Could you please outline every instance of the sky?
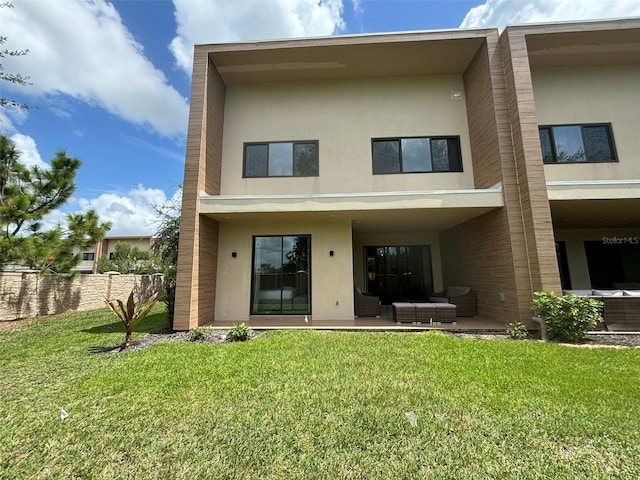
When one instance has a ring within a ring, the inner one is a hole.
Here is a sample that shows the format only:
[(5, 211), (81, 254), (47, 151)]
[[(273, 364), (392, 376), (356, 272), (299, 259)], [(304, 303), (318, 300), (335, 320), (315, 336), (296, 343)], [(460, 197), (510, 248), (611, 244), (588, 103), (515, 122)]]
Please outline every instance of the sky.
[(640, 0), (244, 0), (11, 0), (13, 8), (0, 8), (0, 35), (7, 38), (3, 50), (29, 50), (27, 55), (0, 59), (5, 72), (29, 76), (31, 85), (24, 87), (0, 81), (0, 95), (37, 107), (29, 110), (0, 108), (0, 133), (10, 136), (21, 152), (21, 160), (28, 165), (46, 165), (59, 149), (83, 162), (76, 178), (76, 191), (72, 200), (48, 218), (49, 223), (61, 221), (67, 213), (96, 209), (101, 219), (113, 222), (109, 236), (152, 235), (156, 229), (154, 205), (161, 205), (174, 197), (183, 177), (193, 43), (207, 43), (420, 30), (499, 27), (514, 24), (630, 17), (640, 17)]

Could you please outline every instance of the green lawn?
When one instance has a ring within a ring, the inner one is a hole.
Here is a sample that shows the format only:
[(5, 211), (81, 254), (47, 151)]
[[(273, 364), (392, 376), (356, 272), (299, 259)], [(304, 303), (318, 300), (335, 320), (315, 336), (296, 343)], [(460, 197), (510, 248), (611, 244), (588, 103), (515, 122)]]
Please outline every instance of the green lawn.
[[(479, 478), (640, 479), (640, 349), (580, 348), (536, 342), (494, 341), (459, 339), (439, 333), (368, 333), (297, 331), (266, 332), (250, 342), (218, 345), (187, 343), (167, 343), (124, 353), (95, 355), (91, 350), (123, 341), (123, 330), (107, 310), (47, 317), (19, 331), (0, 334), (0, 479), (57, 478), (310, 479)], [(158, 309), (138, 329), (151, 332), (164, 326), (164, 314)], [(419, 425), (411, 427), (404, 412), (414, 411)], [(58, 415), (61, 406), (71, 415), (62, 422)]]

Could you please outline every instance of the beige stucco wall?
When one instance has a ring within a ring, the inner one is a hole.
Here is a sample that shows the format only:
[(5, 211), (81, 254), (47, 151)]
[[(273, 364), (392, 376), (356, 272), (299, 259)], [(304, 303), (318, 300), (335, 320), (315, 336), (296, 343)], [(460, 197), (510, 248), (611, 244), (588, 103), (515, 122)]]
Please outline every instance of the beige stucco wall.
[[(312, 313), (311, 317), (315, 320), (354, 320), (351, 221), (330, 219), (308, 221), (282, 218), (281, 220), (233, 221), (221, 221), (219, 233), (218, 270), (215, 316), (215, 321), (247, 321), (250, 316), (253, 235), (295, 235), (310, 234), (312, 252), (311, 261)], [(333, 258), (328, 254), (331, 249), (335, 252)], [(236, 258), (232, 257), (233, 250), (237, 253)]]
[(564, 241), (566, 248), (572, 289), (586, 289), (591, 288), (591, 284), (586, 255), (584, 247), (584, 241), (599, 241), (606, 237), (611, 238), (615, 237), (622, 238), (640, 236), (640, 229), (635, 228), (599, 229), (559, 229), (554, 231), (556, 241)]
[(366, 290), (365, 285), (365, 270), (363, 252), (363, 246), (405, 246), (426, 245), (430, 246), (433, 284), (434, 291), (440, 291), (443, 289), (442, 270), (440, 247), (440, 235), (436, 232), (426, 232), (424, 233), (380, 233), (358, 234), (353, 236), (354, 276), (354, 283), (359, 287)]
[(638, 113), (640, 109), (640, 96), (637, 89), (640, 84), (640, 65), (558, 68), (532, 71), (532, 77), (538, 121), (542, 125), (601, 123), (611, 123), (619, 163), (574, 164), (566, 165), (545, 165), (546, 181), (561, 180), (640, 179), (640, 135), (638, 135)]
[(152, 287), (163, 294), (163, 275), (77, 275), (73, 277), (53, 275), (43, 275), (33, 272), (17, 272), (15, 273), (0, 273), (0, 321), (6, 321), (38, 315), (42, 316), (70, 311), (80, 311), (105, 307), (105, 298), (126, 300), (134, 287)]
[[(221, 194), (335, 193), (474, 188), (465, 101), (451, 99), (451, 90), (463, 90), (462, 75), (444, 75), (440, 76), (312, 82), (231, 85), (227, 88), (224, 125)], [(464, 173), (437, 173), (372, 175), (371, 138), (384, 137), (433, 136), (438, 135), (460, 135)], [(319, 140), (319, 176), (302, 178), (243, 178), (243, 144), (248, 141)]]

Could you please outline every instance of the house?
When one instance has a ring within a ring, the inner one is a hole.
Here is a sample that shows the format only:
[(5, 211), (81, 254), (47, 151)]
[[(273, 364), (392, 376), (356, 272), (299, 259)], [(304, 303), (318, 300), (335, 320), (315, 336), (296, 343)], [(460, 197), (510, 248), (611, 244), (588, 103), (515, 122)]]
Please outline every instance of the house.
[(531, 319), (529, 305), (534, 291), (640, 282), (640, 136), (637, 131), (640, 102), (640, 19), (507, 27), (501, 34), (497, 29), (433, 31), (258, 42), (196, 45), (185, 168), (174, 329), (183, 330), (207, 323), (249, 321), (256, 326), (299, 322), (305, 315), (315, 322), (354, 322), (354, 286), (377, 294), (385, 304), (404, 299), (422, 299), (450, 285), (465, 285), (477, 291), (478, 318), (506, 322)]
[(82, 260), (80, 264), (73, 269), (82, 273), (97, 273), (97, 264), (98, 260), (103, 254), (111, 257), (115, 249), (115, 245), (119, 242), (125, 242), (144, 251), (149, 251), (153, 244), (153, 238), (150, 236), (108, 236), (96, 244), (93, 249), (88, 249), (82, 252)]

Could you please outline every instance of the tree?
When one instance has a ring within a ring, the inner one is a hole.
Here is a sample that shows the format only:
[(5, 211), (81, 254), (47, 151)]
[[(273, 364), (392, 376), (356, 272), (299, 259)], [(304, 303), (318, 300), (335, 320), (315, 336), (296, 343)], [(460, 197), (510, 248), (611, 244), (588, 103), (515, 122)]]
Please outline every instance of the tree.
[(36, 166), (28, 167), (20, 162), (20, 153), (13, 142), (6, 135), (0, 135), (0, 269), (9, 264), (19, 264), (43, 271), (67, 273), (82, 260), (80, 251), (89, 248), (102, 239), (110, 227), (108, 222), (101, 223), (96, 212), (92, 210), (85, 213), (70, 214), (66, 216), (66, 225), (59, 224), (48, 230), (42, 232), (42, 221), (46, 215), (56, 210), (67, 202), (75, 190), (75, 175), (82, 162), (77, 157), (68, 157), (64, 151), (58, 151), (50, 163), (50, 169)]
[[(24, 86), (31, 85), (29, 78), (18, 73), (6, 73), (3, 66), (0, 62), (0, 80)], [(4, 45), (8, 38), (0, 35), (0, 59), (8, 57), (15, 57), (27, 55), (30, 52), (27, 50), (10, 50), (1, 48)], [(27, 104), (19, 102), (0, 96), (0, 107), (16, 107), (24, 109), (28, 109), (32, 107)], [(13, 8), (14, 6), (9, 2), (0, 2), (0, 8)]]
[(127, 241), (118, 241), (114, 248), (113, 254), (110, 259), (107, 255), (102, 255), (98, 260), (97, 269), (99, 273), (104, 273), (108, 271), (116, 271), (125, 274), (133, 273), (136, 274), (148, 274), (155, 273), (157, 269), (151, 260), (149, 252), (141, 250), (138, 246), (131, 246)]
[(158, 255), (164, 276), (165, 292), (165, 303), (167, 307), (167, 316), (172, 323), (174, 314), (175, 300), (176, 280), (181, 210), (180, 201), (181, 195), (176, 195), (172, 201), (162, 205), (156, 205), (155, 209), (158, 216), (158, 227), (155, 234), (155, 238), (153, 248), (155, 253)]

